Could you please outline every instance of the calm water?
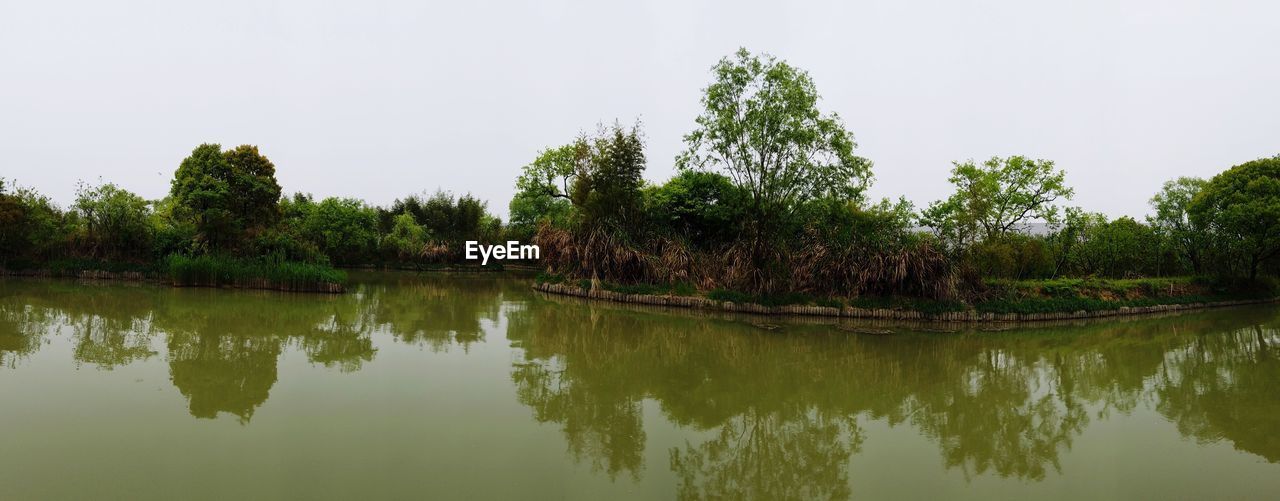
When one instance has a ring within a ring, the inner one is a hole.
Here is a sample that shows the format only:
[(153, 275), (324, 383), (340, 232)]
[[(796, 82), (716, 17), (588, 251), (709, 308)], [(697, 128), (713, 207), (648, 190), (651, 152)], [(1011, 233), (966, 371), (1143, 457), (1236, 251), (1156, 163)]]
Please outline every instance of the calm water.
[(541, 296), (513, 278), (355, 274), (351, 294), (332, 296), (11, 279), (0, 284), (0, 498), (335, 498), (517, 498), (521, 499), (814, 498), (1276, 498), (1280, 493), (1280, 311), (1275, 307), (1223, 310), (1172, 317), (997, 332), (855, 334), (827, 325), (785, 324), (772, 331), (745, 320), (648, 311)]

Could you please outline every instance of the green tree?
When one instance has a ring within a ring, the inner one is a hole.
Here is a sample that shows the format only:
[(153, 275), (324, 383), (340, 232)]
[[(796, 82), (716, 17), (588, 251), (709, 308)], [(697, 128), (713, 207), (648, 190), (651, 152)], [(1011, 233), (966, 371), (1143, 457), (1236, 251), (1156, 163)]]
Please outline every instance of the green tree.
[(22, 230), (22, 224), (25, 219), (25, 210), (17, 197), (6, 192), (5, 179), (0, 177), (0, 265), (5, 264), (9, 257), (17, 255), (22, 246), (24, 238)]
[(570, 144), (541, 151), (535, 160), (523, 168), (516, 185), (518, 192), (531, 196), (543, 196), (554, 199), (569, 200), (570, 187), (576, 175), (583, 170), (582, 164), (587, 160), (588, 151), (585, 136)]
[(1054, 168), (1054, 162), (1047, 160), (1033, 160), (1020, 156), (1004, 158), (994, 157), (977, 166), (972, 160), (962, 163), (956, 161), (949, 180), (957, 189), (948, 199), (934, 202), (922, 214), (921, 222), (958, 247), (963, 248), (981, 239), (998, 239), (1013, 231), (1024, 230), (1032, 220), (1041, 220), (1052, 225), (1058, 223), (1059, 209), (1054, 203), (1058, 199), (1070, 199), (1075, 192), (1065, 185), (1065, 173)]
[(1280, 253), (1280, 155), (1247, 162), (1233, 167), (1213, 177), (1192, 200), (1189, 210), (1192, 222), (1208, 229), (1217, 241), (1232, 248), (1241, 257), (1251, 279), (1256, 278), (1260, 266)]
[(93, 187), (81, 184), (73, 208), (81, 217), (85, 232), (85, 243), (89, 246), (88, 253), (92, 255), (119, 258), (130, 257), (134, 258), (149, 257), (153, 236), (150, 220), (151, 216), (150, 202), (109, 182)]
[(304, 233), (313, 239), (320, 248), (333, 262), (341, 264), (353, 264), (368, 261), (377, 242), (378, 235), (376, 229), (377, 213), (358, 199), (329, 197), (323, 200), (308, 213), (304, 225)]
[(73, 225), (72, 219), (46, 196), (26, 187), (11, 188), (0, 178), (0, 265), (5, 265), (13, 258), (22, 258), (39, 261), (51, 257), (60, 245), (67, 242)]
[(733, 56), (724, 58), (712, 68), (715, 80), (705, 90), (701, 100), (704, 110), (696, 119), (697, 128), (684, 137), (688, 148), (676, 158), (679, 168), (722, 169), (746, 192), (749, 200), (747, 222), (756, 258), (760, 257), (761, 244), (775, 240), (784, 221), (808, 200), (826, 197), (860, 202), (872, 178), (871, 162), (854, 154), (856, 143), (837, 114), (824, 115), (817, 108), (819, 96), (808, 73), (768, 55), (757, 56), (741, 48)]
[(707, 248), (730, 243), (732, 239), (738, 236), (745, 203), (743, 194), (728, 177), (718, 173), (692, 170), (683, 170), (662, 185), (646, 188), (644, 192), (645, 213), (649, 215), (651, 224), (659, 231), (682, 237), (691, 243)]
[(427, 242), (428, 232), (423, 226), (419, 225), (411, 214), (404, 212), (394, 217), (391, 230), (383, 237), (382, 244), (384, 249), (395, 256), (399, 261), (412, 261), (418, 258)]
[(1083, 233), (1083, 238), (1074, 251), (1077, 259), (1078, 273), (1082, 274), (1115, 277), (1127, 277), (1158, 274), (1158, 237), (1150, 227), (1126, 216), (1107, 222), (1090, 226)]
[(1078, 207), (1067, 207), (1064, 211), (1064, 215), (1046, 239), (1053, 261), (1053, 267), (1050, 276), (1055, 277), (1068, 272), (1078, 248), (1085, 235), (1090, 231), (1092, 227), (1106, 223), (1106, 216), (1096, 213), (1089, 213)]
[(224, 152), (218, 144), (201, 144), (179, 166), (171, 185), (171, 195), (193, 222), (197, 230), (197, 243), (212, 249), (232, 249), (243, 243), (246, 232), (254, 232), (270, 226), (278, 217), (278, 201), (281, 189), (275, 178), (275, 166), (259, 153), (256, 147), (246, 145)]
[(1160, 191), (1151, 198), (1150, 203), (1156, 214), (1148, 217), (1148, 222), (1162, 238), (1162, 240), (1172, 246), (1175, 252), (1189, 264), (1194, 274), (1202, 273), (1202, 257), (1209, 244), (1207, 231), (1190, 217), (1189, 209), (1192, 201), (1197, 194), (1202, 191), (1207, 183), (1204, 179), (1191, 177), (1181, 177), (1177, 179), (1165, 182)]
[[(602, 128), (594, 138), (580, 140), (588, 143), (588, 162), (576, 162), (579, 167), (570, 189), (570, 198), (577, 207), (580, 220), (589, 227), (608, 226), (624, 230), (634, 230), (642, 209), (643, 172), (646, 166), (643, 141), (637, 124), (628, 131), (615, 123), (608, 131)], [(583, 149), (579, 146), (574, 149), (580, 153)]]

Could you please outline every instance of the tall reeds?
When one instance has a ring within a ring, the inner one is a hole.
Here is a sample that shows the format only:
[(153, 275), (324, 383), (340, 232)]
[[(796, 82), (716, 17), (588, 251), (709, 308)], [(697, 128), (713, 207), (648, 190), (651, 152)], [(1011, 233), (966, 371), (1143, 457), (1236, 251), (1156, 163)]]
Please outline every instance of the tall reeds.
[(829, 244), (813, 232), (795, 242), (753, 249), (749, 242), (739, 242), (720, 250), (700, 250), (678, 239), (656, 236), (639, 245), (625, 235), (602, 228), (575, 230), (542, 225), (533, 240), (542, 250), (543, 262), (552, 272), (576, 279), (600, 280), (624, 284), (648, 283), (653, 284), (694, 283), (703, 290), (728, 289), (757, 294), (802, 293), (832, 297), (851, 297), (863, 295), (896, 295), (945, 300), (957, 297), (959, 280), (951, 261), (942, 253), (927, 243), (915, 242), (884, 249), (866, 247), (855, 243), (841, 246)]
[(175, 286), (242, 287), (314, 292), (341, 292), (346, 279), (345, 273), (328, 266), (310, 263), (294, 262), (268, 258), (252, 260), (213, 255), (191, 256), (177, 254), (168, 256), (163, 266)]

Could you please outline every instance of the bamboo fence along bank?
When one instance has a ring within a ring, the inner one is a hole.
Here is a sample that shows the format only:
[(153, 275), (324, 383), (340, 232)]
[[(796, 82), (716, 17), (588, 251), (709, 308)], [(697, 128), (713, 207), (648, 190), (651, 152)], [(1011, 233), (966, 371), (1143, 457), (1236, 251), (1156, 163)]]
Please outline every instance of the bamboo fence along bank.
[(895, 308), (863, 308), (851, 306), (787, 305), (772, 306), (750, 303), (738, 303), (694, 296), (631, 294), (599, 289), (586, 289), (575, 285), (545, 282), (535, 284), (533, 288), (546, 293), (627, 303), (691, 308), (766, 315), (796, 315), (895, 320), (921, 320), (947, 322), (1026, 322), (1079, 319), (1172, 312), (1276, 302), (1280, 297), (1270, 297), (1141, 306), (1124, 306), (1113, 309), (1081, 310), (1066, 312), (1006, 313), (982, 312), (972, 309), (956, 311), (932, 312)]

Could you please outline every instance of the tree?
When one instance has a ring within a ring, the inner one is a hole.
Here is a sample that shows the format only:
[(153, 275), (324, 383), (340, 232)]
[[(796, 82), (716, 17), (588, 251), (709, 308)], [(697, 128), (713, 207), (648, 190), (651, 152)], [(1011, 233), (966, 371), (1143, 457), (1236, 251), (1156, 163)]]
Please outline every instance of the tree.
[(213, 249), (231, 249), (241, 244), (245, 233), (268, 227), (278, 219), (278, 201), (281, 189), (274, 176), (274, 165), (259, 153), (256, 147), (246, 145), (224, 152), (218, 144), (201, 144), (179, 166), (171, 185), (171, 195), (196, 226), (198, 242)]
[(1194, 274), (1202, 273), (1202, 256), (1209, 243), (1205, 229), (1190, 218), (1189, 209), (1191, 202), (1207, 183), (1204, 179), (1191, 177), (1181, 177), (1164, 183), (1160, 191), (1149, 200), (1155, 214), (1148, 217), (1148, 222), (1164, 241), (1172, 245), (1174, 249), (1190, 266)]
[(22, 257), (30, 259), (41, 259), (50, 257), (58, 244), (67, 240), (70, 228), (70, 218), (46, 196), (26, 187), (18, 187), (10, 192), (3, 179), (0, 179), (0, 265), (6, 265), (11, 258)]
[(367, 259), (377, 243), (377, 213), (358, 199), (329, 197), (317, 204), (307, 215), (303, 225), (305, 234), (314, 239), (322, 251), (333, 261), (340, 264), (353, 264)]
[(573, 143), (542, 151), (533, 162), (525, 166), (516, 184), (517, 191), (509, 207), (512, 228), (519, 234), (532, 234), (538, 223), (545, 220), (558, 225), (568, 224), (572, 219), (589, 227), (605, 225), (631, 229), (641, 214), (643, 200), (640, 192), (644, 184), (643, 174), (646, 164), (643, 139), (638, 124), (628, 130), (616, 123), (610, 128), (600, 127), (595, 136), (580, 135)]
[(872, 177), (871, 162), (852, 153), (857, 145), (837, 114), (824, 115), (817, 109), (818, 93), (808, 73), (768, 55), (755, 56), (743, 48), (732, 56), (724, 58), (712, 68), (715, 81), (705, 89), (701, 102), (705, 110), (696, 118), (697, 128), (684, 138), (688, 148), (676, 158), (679, 168), (723, 169), (749, 196), (748, 223), (757, 257), (762, 243), (775, 239), (782, 222), (808, 200), (825, 197), (861, 202)]
[(1053, 203), (1060, 198), (1069, 199), (1073, 196), (1073, 190), (1065, 185), (1065, 172), (1054, 169), (1054, 162), (1047, 160), (1032, 160), (1019, 155), (1002, 159), (995, 156), (978, 166), (972, 160), (962, 163), (956, 161), (949, 180), (957, 189), (948, 199), (932, 203), (922, 214), (921, 221), (945, 239), (962, 248), (966, 247), (981, 238), (989, 240), (1000, 238), (1012, 231), (1025, 230), (1029, 222), (1038, 219), (1050, 224), (1057, 224), (1060, 210)]
[(585, 135), (573, 143), (555, 148), (543, 150), (534, 161), (524, 167), (516, 182), (517, 190), (530, 196), (543, 196), (569, 200), (570, 187), (575, 176), (584, 169), (581, 165), (587, 160), (588, 150)]
[(24, 242), (22, 228), (25, 217), (25, 210), (17, 197), (6, 193), (4, 178), (0, 178), (0, 265), (5, 264), (9, 257), (17, 255)]
[[(579, 140), (588, 144), (588, 158), (586, 162), (575, 161), (578, 170), (575, 174), (570, 193), (571, 200), (578, 207), (580, 220), (589, 227), (608, 226), (626, 230), (633, 230), (642, 209), (641, 189), (644, 185), (643, 172), (646, 166), (643, 141), (637, 124), (628, 131), (615, 123), (610, 130), (601, 129), (595, 138)], [(580, 146), (575, 146), (575, 151), (579, 153), (584, 149)]]
[(1242, 256), (1250, 279), (1256, 278), (1260, 265), (1280, 253), (1280, 155), (1248, 162), (1233, 167), (1213, 177), (1192, 200), (1189, 209), (1192, 222), (1208, 229), (1217, 241), (1235, 249)]
[(1154, 274), (1158, 272), (1157, 265), (1159, 257), (1157, 237), (1151, 228), (1129, 217), (1125, 216), (1111, 221), (1089, 226), (1084, 232), (1083, 238), (1074, 251), (1077, 258), (1078, 273), (1114, 277)]
[(80, 214), (84, 225), (86, 242), (91, 248), (89, 254), (114, 257), (143, 257), (149, 253), (153, 236), (150, 220), (151, 215), (150, 202), (109, 182), (93, 187), (81, 184), (78, 190), (76, 200), (72, 208)]
[(1056, 277), (1067, 272), (1072, 260), (1076, 257), (1077, 250), (1085, 235), (1098, 225), (1106, 224), (1106, 216), (1099, 213), (1089, 213), (1078, 207), (1067, 207), (1064, 212), (1064, 217), (1054, 226), (1054, 230), (1047, 236), (1046, 241), (1053, 255), (1053, 266), (1051, 277)]
[(231, 175), (227, 181), (233, 193), (234, 214), (243, 220), (246, 228), (267, 227), (276, 222), (279, 216), (278, 201), (281, 196), (281, 188), (275, 178), (275, 165), (260, 153), (256, 146), (242, 145), (224, 153), (231, 170)]
[(684, 238), (691, 243), (706, 248), (713, 248), (720, 244), (730, 243), (732, 239), (738, 236), (744, 203), (742, 193), (729, 178), (719, 173), (690, 170), (683, 170), (662, 185), (644, 189), (645, 211), (651, 219), (650, 223), (660, 232), (670, 233)]
[(416, 222), (413, 216), (406, 212), (394, 216), (392, 228), (383, 238), (382, 244), (384, 249), (393, 254), (401, 261), (411, 261), (419, 257), (423, 250), (428, 238), (428, 231)]

